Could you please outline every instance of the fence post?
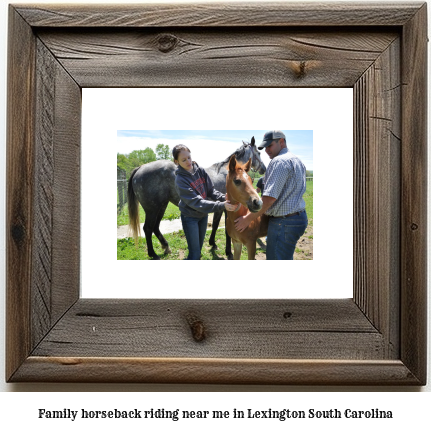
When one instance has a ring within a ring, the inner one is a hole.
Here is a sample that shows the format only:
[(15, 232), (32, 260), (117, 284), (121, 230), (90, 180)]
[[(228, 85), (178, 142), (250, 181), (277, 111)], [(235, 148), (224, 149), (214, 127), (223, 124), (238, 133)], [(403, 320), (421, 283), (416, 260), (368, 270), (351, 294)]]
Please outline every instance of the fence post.
[(117, 208), (117, 213), (118, 215), (121, 211), (123, 207), (127, 202), (127, 186), (126, 171), (117, 166), (117, 193), (118, 197)]

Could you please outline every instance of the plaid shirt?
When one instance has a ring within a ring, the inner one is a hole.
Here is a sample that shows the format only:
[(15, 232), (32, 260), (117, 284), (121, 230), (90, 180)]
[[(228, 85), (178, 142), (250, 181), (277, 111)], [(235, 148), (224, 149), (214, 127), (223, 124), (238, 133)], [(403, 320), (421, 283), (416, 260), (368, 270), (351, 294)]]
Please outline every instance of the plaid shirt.
[(265, 185), (263, 196), (269, 196), (277, 199), (266, 212), (267, 215), (274, 216), (282, 216), (301, 211), (305, 209), (305, 203), (303, 196), (306, 190), (306, 168), (299, 158), (290, 152), (284, 147), (277, 156), (271, 160), (266, 171), (264, 183)]

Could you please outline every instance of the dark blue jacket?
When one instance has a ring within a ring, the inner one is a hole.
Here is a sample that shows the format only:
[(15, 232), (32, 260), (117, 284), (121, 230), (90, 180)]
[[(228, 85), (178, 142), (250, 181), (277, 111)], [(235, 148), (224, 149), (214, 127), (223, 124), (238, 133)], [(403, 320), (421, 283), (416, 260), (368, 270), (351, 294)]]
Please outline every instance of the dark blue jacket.
[(176, 176), (175, 183), (180, 199), (179, 206), (180, 210), (183, 215), (198, 218), (203, 218), (208, 214), (225, 208), (224, 204), (225, 196), (214, 188), (212, 181), (204, 169), (199, 167), (196, 162), (193, 162), (193, 171), (189, 172), (179, 165), (175, 172)]

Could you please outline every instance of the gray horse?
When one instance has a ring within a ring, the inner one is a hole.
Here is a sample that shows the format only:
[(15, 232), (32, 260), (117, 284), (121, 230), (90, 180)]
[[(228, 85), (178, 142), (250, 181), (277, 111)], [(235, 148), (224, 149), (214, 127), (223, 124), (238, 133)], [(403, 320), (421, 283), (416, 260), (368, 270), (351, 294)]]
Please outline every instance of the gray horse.
[[(171, 253), (168, 243), (160, 231), (160, 224), (169, 202), (178, 205), (180, 199), (175, 186), (175, 174), (176, 166), (172, 161), (160, 160), (146, 164), (134, 169), (131, 174), (128, 185), (128, 196), (129, 226), (136, 241), (140, 230), (139, 210), (138, 205), (142, 205), (146, 215), (143, 229), (146, 239), (149, 257), (159, 260), (159, 256), (155, 253), (152, 242), (152, 234), (154, 233), (160, 242), (165, 254)], [(226, 194), (226, 180), (227, 172), (226, 167), (232, 154), (235, 154), (237, 160), (244, 164), (251, 158), (253, 169), (263, 175), (267, 169), (261, 159), (253, 137), (250, 144), (245, 143), (222, 162), (216, 163), (205, 169), (213, 182), (215, 188), (222, 193)], [(212, 232), (209, 243), (216, 250), (215, 237), (221, 217), (224, 211), (214, 212)], [(231, 251), (231, 241), (226, 231), (226, 255), (229, 260), (233, 258)]]

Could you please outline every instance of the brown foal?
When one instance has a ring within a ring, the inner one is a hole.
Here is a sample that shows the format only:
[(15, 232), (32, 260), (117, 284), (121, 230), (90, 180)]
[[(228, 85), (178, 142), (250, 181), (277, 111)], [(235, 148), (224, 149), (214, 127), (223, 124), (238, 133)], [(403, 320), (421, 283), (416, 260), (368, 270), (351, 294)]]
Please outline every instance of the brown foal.
[(248, 175), (251, 165), (251, 159), (244, 165), (237, 162), (235, 155), (231, 155), (227, 169), (228, 173), (226, 180), (226, 188), (229, 201), (233, 204), (242, 203), (236, 211), (227, 211), (227, 216), (226, 225), (227, 231), (233, 242), (234, 250), (234, 260), (239, 260), (241, 255), (242, 245), (246, 246), (248, 254), (248, 260), (255, 260), (256, 242), (258, 238), (266, 236), (268, 227), (268, 216), (264, 215), (260, 216), (255, 220), (242, 232), (235, 230), (235, 219), (248, 213), (248, 211), (257, 212), (261, 209), (263, 203), (253, 186), (252, 178)]

